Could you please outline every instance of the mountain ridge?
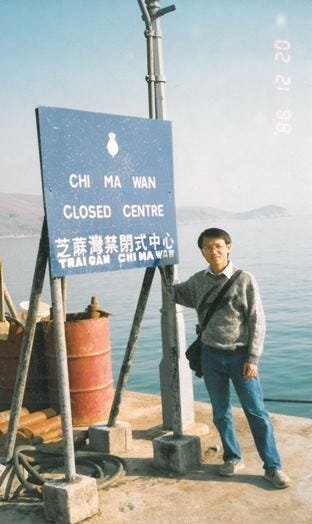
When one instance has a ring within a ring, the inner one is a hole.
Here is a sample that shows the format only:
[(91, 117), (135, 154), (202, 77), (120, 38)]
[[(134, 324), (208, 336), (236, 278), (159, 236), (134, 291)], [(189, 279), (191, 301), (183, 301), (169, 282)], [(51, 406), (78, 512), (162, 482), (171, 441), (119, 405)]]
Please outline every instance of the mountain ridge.
[(208, 220), (225, 219), (223, 218), (240, 220), (259, 219), (278, 218), (291, 216), (291, 213), (285, 207), (270, 204), (268, 205), (242, 212), (234, 212), (212, 207), (203, 207), (183, 206), (177, 207), (177, 220), (183, 222), (190, 220), (196, 222), (203, 220)]

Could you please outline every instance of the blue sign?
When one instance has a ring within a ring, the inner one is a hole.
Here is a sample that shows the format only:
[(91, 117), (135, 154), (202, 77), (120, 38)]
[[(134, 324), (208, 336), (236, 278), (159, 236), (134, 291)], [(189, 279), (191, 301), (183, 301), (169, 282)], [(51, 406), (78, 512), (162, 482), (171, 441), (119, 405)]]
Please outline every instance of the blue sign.
[(37, 112), (44, 204), (48, 228), (51, 272), (52, 278), (74, 274), (173, 264), (178, 263), (176, 222), (174, 197), (171, 122), (164, 121), (96, 113), (58, 108), (40, 107)]

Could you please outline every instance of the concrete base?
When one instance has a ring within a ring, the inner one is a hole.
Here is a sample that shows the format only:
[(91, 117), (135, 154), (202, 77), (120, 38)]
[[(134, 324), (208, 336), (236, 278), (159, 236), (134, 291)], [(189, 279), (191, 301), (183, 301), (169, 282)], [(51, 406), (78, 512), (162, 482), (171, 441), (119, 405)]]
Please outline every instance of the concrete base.
[(169, 435), (158, 437), (153, 440), (154, 465), (159, 468), (181, 473), (185, 473), (195, 467), (199, 467), (201, 460), (201, 453), (200, 438), (197, 436), (191, 436), (185, 435), (181, 436)]
[(97, 514), (99, 509), (99, 502), (96, 481), (94, 478), (78, 475), (73, 482), (67, 482), (63, 479), (46, 482), (43, 487), (44, 512), (46, 519), (61, 524), (75, 524)]
[(117, 422), (115, 426), (109, 427), (106, 425), (95, 425), (89, 427), (89, 439), (90, 447), (92, 450), (106, 453), (115, 454), (127, 452), (132, 449), (132, 431), (131, 424), (123, 422)]

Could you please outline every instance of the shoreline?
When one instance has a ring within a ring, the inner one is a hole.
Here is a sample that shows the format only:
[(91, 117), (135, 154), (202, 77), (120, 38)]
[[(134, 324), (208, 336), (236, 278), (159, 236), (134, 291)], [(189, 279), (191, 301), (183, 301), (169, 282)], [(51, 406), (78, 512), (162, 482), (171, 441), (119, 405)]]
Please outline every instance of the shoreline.
[(13, 239), (30, 238), (40, 238), (40, 233), (36, 234), (32, 234), (26, 235), (28, 234), (22, 235), (18, 235), (20, 234), (15, 235), (11, 234), (5, 235), (0, 235), (0, 240), (3, 239)]

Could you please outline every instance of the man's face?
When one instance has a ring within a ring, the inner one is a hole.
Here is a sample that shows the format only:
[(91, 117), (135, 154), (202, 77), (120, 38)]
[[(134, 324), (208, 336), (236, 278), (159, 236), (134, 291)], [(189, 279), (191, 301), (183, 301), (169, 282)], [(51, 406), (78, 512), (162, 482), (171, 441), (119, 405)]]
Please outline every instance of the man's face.
[(226, 244), (223, 238), (214, 238), (204, 237), (201, 250), (205, 260), (209, 263), (211, 267), (214, 272), (219, 272), (223, 270), (227, 266), (228, 262), (228, 254), (230, 253), (232, 246), (231, 244)]

